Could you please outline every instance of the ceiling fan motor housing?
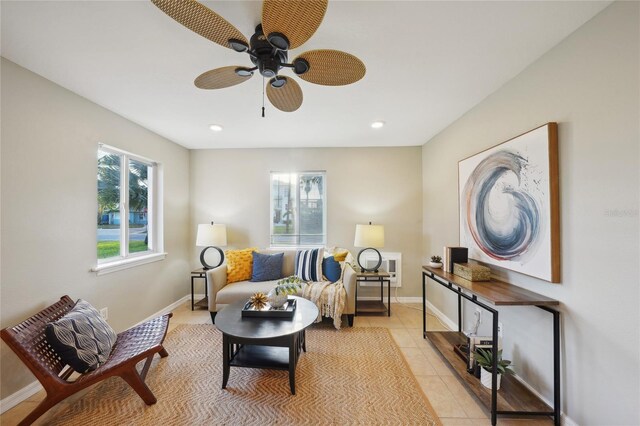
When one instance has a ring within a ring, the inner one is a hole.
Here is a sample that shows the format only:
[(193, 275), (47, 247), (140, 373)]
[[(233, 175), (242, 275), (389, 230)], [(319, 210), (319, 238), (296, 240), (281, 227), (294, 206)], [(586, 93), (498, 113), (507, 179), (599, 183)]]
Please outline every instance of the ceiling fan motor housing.
[(283, 63), (287, 63), (288, 56), (286, 51), (280, 50), (274, 47), (267, 39), (263, 33), (261, 25), (257, 25), (255, 34), (250, 38), (250, 47), (255, 56), (251, 56), (251, 61), (258, 67), (258, 71), (265, 77), (270, 78), (276, 76), (281, 68)]

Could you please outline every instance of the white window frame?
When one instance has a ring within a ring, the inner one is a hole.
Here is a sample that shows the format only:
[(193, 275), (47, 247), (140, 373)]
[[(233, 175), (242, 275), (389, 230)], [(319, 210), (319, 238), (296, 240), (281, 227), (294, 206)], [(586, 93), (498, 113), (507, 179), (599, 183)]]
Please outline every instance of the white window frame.
[[(309, 171), (296, 171), (292, 172), (278, 171), (270, 171), (269, 176), (270, 195), (269, 224), (270, 234), (269, 236), (270, 248), (302, 248), (324, 246), (326, 245), (327, 237), (327, 174), (325, 170), (311, 170)], [(287, 174), (291, 176), (295, 175), (296, 185), (296, 205), (294, 209), (295, 226), (293, 235), (299, 235), (299, 221), (301, 193), (299, 182), (300, 175), (311, 174), (322, 175), (323, 179), (322, 197), (323, 203), (323, 227), (322, 242), (317, 244), (285, 244), (283, 243), (273, 244), (274, 229), (273, 216), (274, 208), (273, 177), (274, 174)]]
[[(162, 186), (161, 182), (162, 170), (162, 165), (155, 161), (114, 147), (104, 144), (98, 144), (98, 150), (117, 155), (121, 157), (120, 178), (120, 201), (119, 205), (120, 223), (120, 255), (102, 259), (97, 259), (96, 266), (90, 269), (99, 275), (110, 273), (148, 263), (163, 260), (166, 256), (164, 249), (162, 211)], [(147, 228), (148, 245), (149, 249), (143, 252), (129, 253), (129, 160), (143, 163), (150, 167), (148, 175)]]

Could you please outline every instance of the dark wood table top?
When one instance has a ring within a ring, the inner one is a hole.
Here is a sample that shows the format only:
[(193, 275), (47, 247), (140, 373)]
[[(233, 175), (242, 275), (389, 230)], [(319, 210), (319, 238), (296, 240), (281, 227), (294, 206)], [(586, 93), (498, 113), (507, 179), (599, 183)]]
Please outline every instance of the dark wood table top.
[(215, 324), (217, 328), (225, 334), (241, 338), (258, 339), (270, 339), (290, 335), (302, 331), (313, 323), (317, 318), (319, 311), (315, 304), (308, 300), (300, 297), (290, 296), (297, 299), (297, 306), (293, 318), (276, 318), (242, 317), (241, 311), (248, 300), (243, 300), (226, 306), (222, 311), (218, 312), (215, 318)]
[(536, 293), (503, 281), (493, 279), (490, 281), (470, 281), (451, 273), (446, 272), (442, 269), (428, 266), (423, 266), (424, 271), (442, 279), (466, 290), (470, 293), (489, 301), (494, 304), (506, 306), (511, 305), (523, 305), (550, 306), (559, 305), (559, 301)]

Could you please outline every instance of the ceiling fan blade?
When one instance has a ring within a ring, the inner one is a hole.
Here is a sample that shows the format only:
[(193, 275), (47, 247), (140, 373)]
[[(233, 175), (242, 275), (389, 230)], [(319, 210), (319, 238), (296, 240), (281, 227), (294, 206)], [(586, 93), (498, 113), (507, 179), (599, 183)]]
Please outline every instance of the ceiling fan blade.
[(325, 14), (329, 0), (264, 0), (262, 14), (262, 24), (264, 33), (268, 38), (270, 34), (279, 33), (285, 35), (288, 40), (288, 49), (293, 49), (305, 43), (315, 32), (321, 23)]
[(229, 66), (210, 70), (200, 75), (195, 79), (194, 83), (197, 88), (210, 90), (213, 89), (218, 89), (233, 86), (241, 83), (250, 79), (253, 74), (252, 73), (246, 76), (241, 76), (236, 73), (236, 69), (245, 69), (244, 67), (236, 66)]
[(233, 49), (228, 40), (235, 40), (248, 46), (247, 40), (242, 33), (231, 24), (219, 15), (205, 6), (194, 0), (151, 0), (153, 4), (179, 23), (200, 35), (224, 47)]
[(301, 105), (303, 101), (303, 95), (300, 86), (292, 78), (280, 76), (279, 75), (278, 80), (284, 80), (287, 82), (281, 87), (273, 87), (271, 83), (274, 79), (267, 83), (267, 96), (270, 102), (278, 109), (285, 112), (292, 112), (298, 109)]
[(355, 56), (348, 53), (336, 50), (323, 49), (309, 51), (302, 54), (295, 59), (294, 63), (299, 59), (304, 59), (309, 65), (309, 70), (302, 74), (297, 75), (302, 79), (312, 83), (329, 86), (338, 86), (351, 84), (363, 78), (366, 72), (366, 68), (363, 62)]

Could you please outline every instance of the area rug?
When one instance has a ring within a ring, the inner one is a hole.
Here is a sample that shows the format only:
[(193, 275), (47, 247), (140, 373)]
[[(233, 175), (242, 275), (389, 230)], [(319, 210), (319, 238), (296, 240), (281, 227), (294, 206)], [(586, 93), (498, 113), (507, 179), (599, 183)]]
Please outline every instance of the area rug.
[(340, 331), (320, 326), (307, 329), (307, 352), (301, 355), (296, 372), (296, 395), (291, 395), (287, 371), (240, 368), (232, 368), (226, 391), (221, 389), (222, 373), (222, 335), (213, 325), (180, 325), (167, 335), (165, 346), (170, 356), (163, 359), (156, 357), (147, 376), (147, 383), (158, 399), (155, 405), (147, 406), (121, 378), (111, 378), (91, 390), (83, 397), (58, 414), (50, 423), (56, 425), (198, 425), (202, 424), (231, 425), (277, 424), (282, 425), (343, 425), (347, 424), (376, 425), (440, 425), (438, 418), (416, 381), (388, 330), (384, 328), (347, 328)]

